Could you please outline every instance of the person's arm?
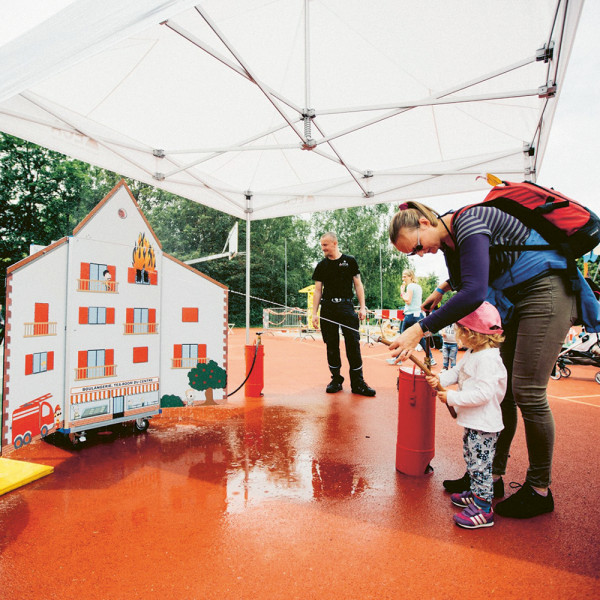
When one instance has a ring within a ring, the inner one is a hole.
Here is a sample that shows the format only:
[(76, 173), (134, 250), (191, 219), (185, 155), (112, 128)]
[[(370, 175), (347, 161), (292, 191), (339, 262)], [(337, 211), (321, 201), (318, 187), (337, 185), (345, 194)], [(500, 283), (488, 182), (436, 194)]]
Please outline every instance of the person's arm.
[(364, 287), (361, 280), (360, 274), (358, 274), (353, 277), (353, 281), (357, 297), (359, 301), (359, 316), (360, 320), (364, 320), (366, 317), (366, 307), (365, 300)]
[[(457, 294), (442, 306), (421, 321), (425, 330), (435, 332), (449, 324), (454, 323), (475, 310), (487, 298), (490, 266), (489, 251), (490, 245), (488, 236), (484, 234), (475, 234), (465, 239), (460, 246), (459, 251), (461, 274), (461, 287)], [(443, 289), (450, 286), (445, 281)]]
[(406, 305), (410, 305), (412, 301), (413, 295), (413, 290), (410, 285), (408, 287), (405, 292), (402, 285), (401, 288), (401, 297), (404, 301)]
[(317, 329), (319, 326), (319, 322), (318, 311), (320, 302), (322, 295), (322, 291), (323, 285), (321, 281), (315, 281), (315, 289), (313, 295), (313, 299), (312, 322), (313, 328)]
[(438, 285), (434, 291), (424, 300), (421, 306), (422, 310), (427, 313), (431, 311), (437, 307), (440, 303), (442, 299), (444, 294), (452, 289), (449, 281), (445, 281)]
[(487, 297), (489, 273), (489, 237), (484, 234), (475, 234), (467, 238), (460, 246), (461, 288), (458, 293), (445, 304), (419, 322), (406, 329), (403, 333), (394, 340), (390, 346), (392, 356), (404, 359), (409, 357), (420, 340), (427, 332), (435, 332), (447, 325), (455, 322), (474, 311)]

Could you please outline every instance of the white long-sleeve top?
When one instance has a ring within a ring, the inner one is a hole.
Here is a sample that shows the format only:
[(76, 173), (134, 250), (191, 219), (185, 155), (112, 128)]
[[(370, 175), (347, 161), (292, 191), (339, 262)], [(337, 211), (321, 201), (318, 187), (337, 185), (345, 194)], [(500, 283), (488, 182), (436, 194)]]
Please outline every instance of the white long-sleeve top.
[(469, 349), (456, 366), (449, 370), (440, 372), (438, 376), (442, 386), (446, 387), (458, 383), (458, 390), (448, 390), (447, 399), (448, 405), (456, 407), (457, 423), (462, 426), (491, 433), (500, 431), (504, 428), (501, 411), (500, 404), (505, 395), (507, 384), (507, 371), (501, 360), (499, 349), (495, 348), (489, 348), (474, 353)]

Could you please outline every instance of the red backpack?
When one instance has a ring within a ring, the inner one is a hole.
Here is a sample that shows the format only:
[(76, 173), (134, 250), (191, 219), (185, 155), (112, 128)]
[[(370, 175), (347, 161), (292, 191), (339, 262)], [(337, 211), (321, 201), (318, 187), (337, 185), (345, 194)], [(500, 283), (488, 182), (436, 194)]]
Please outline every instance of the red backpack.
[[(552, 189), (546, 188), (530, 182), (517, 183), (503, 182), (491, 190), (483, 201), (458, 209), (453, 215), (453, 220), (467, 209), (476, 206), (488, 206), (497, 208), (517, 218), (528, 227), (536, 231), (555, 249), (568, 258), (577, 258), (587, 253), (600, 244), (600, 218), (585, 206)], [(499, 250), (548, 250), (548, 246), (538, 245), (527, 246), (523, 245), (502, 245), (493, 247)]]

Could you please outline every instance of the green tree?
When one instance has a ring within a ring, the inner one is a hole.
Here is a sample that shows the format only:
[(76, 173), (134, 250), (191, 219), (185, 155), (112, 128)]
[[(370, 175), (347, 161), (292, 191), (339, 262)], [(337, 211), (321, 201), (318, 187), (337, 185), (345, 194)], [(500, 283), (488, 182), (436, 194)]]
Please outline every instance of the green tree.
[(213, 398), (213, 389), (224, 389), (227, 381), (227, 372), (219, 366), (214, 360), (209, 360), (206, 364), (202, 363), (191, 369), (188, 374), (189, 384), (193, 389), (206, 392), (206, 399), (203, 405), (217, 405)]

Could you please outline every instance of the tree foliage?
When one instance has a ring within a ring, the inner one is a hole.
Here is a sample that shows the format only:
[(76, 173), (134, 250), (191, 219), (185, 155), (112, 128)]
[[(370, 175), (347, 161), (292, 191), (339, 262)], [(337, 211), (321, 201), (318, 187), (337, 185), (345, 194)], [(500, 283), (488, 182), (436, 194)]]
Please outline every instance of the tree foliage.
[[(385, 205), (363, 207), (317, 213), (308, 218), (292, 216), (251, 222), (251, 303), (251, 325), (261, 325), (263, 308), (286, 305), (304, 307), (307, 298), (298, 291), (312, 283), (312, 271), (322, 255), (318, 238), (326, 231), (336, 231), (342, 251), (355, 256), (359, 262), (368, 308), (393, 308), (401, 305), (400, 290), (402, 270), (408, 265), (406, 257), (396, 252), (389, 243), (387, 230), (392, 208)], [(65, 236), (72, 235), (73, 230), (121, 179), (120, 175), (78, 161), (0, 132), (0, 283), (4, 286), (6, 268), (28, 255), (30, 244), (46, 245)], [(220, 253), (236, 218), (137, 181), (125, 179), (166, 252), (183, 261)], [(241, 326), (245, 324), (246, 260), (241, 254), (231, 260), (225, 258), (197, 264), (197, 269), (230, 288), (229, 321)], [(246, 223), (239, 221), (239, 251), (244, 252), (246, 241)]]

